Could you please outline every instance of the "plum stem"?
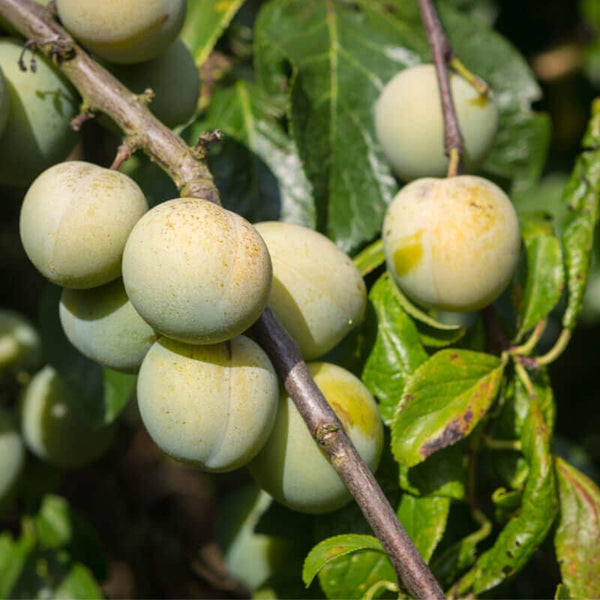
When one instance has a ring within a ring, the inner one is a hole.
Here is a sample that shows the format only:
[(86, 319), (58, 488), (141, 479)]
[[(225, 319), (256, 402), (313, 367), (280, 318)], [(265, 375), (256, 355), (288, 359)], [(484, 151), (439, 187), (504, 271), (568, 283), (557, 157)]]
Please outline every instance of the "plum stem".
[[(211, 173), (204, 161), (198, 159), (199, 148), (191, 148), (177, 135), (156, 119), (140, 99), (84, 52), (43, 6), (31, 0), (0, 0), (0, 14), (15, 26), (25, 37), (34, 41), (41, 52), (54, 59), (58, 67), (74, 85), (92, 110), (104, 112), (153, 160), (172, 178), (183, 196), (196, 197), (220, 204), (219, 195)], [(320, 434), (320, 444), (352, 494), (389, 556), (401, 583), (411, 595), (417, 598), (444, 599), (442, 590), (405, 531), (374, 477), (358, 453), (339, 420), (317, 387), (295, 343), (267, 307), (254, 327), (259, 338), (313, 436)]]
[(436, 71), (438, 81), (444, 124), (444, 142), (445, 152), (449, 159), (448, 178), (464, 173), (464, 143), (458, 122), (450, 86), (448, 66), (455, 58), (453, 48), (444, 32), (436, 10), (431, 0), (417, 0)]

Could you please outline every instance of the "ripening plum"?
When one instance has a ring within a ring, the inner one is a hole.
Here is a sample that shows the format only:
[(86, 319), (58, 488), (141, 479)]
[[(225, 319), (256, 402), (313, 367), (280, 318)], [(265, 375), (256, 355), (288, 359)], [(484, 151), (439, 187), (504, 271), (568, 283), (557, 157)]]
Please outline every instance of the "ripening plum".
[(268, 247), (273, 265), (273, 282), (269, 299), (269, 304), (283, 325), (296, 341), (304, 358), (310, 360), (320, 357), (335, 346), (341, 339), (363, 319), (367, 301), (365, 284), (359, 272), (350, 258), (324, 235), (305, 227), (276, 221), (259, 223), (255, 226)]
[[(301, 416), (290, 397), (282, 394), (272, 433), (262, 450), (249, 465), (250, 471), (258, 484), (276, 500), (294, 510), (310, 513), (324, 513), (340, 508), (350, 500), (350, 495), (343, 482), (309, 432)], [(315, 382), (343, 424), (346, 431), (369, 468), (374, 471), (378, 466), (383, 444), (383, 427), (375, 400), (361, 381), (347, 370), (329, 363), (310, 363), (309, 367)]]
[(81, 161), (69, 161), (51, 167), (38, 176), (26, 193), (20, 214), (20, 235), (25, 251), (34, 265), (46, 278), (60, 286), (75, 288), (86, 288), (98, 286), (118, 278), (121, 271), (121, 259), (127, 238), (134, 225), (149, 208), (140, 187), (130, 178), (119, 172)]
[(55, 369), (48, 365), (35, 374), (24, 391), (20, 406), (21, 418), (21, 430), (24, 442), (28, 449), (40, 459), (53, 465), (66, 468), (80, 467), (97, 459), (106, 451), (112, 440), (115, 430), (114, 426), (93, 427), (88, 421), (80, 418), (73, 408), (74, 403), (80, 401), (64, 383)]
[(215, 345), (189, 345), (162, 337), (150, 349), (143, 360), (138, 377), (137, 396), (141, 418), (150, 435), (161, 450), (172, 457), (207, 471), (228, 471), (243, 466), (258, 452), (268, 437), (274, 421), (278, 398), (278, 381), (270, 361), (262, 349), (249, 338), (240, 336)]
[(186, 0), (57, 0), (56, 4), (59, 17), (66, 29), (87, 49), (105, 60), (116, 63), (136, 63), (146, 61), (159, 56), (176, 39), (183, 25), (186, 12)]
[(150, 210), (134, 227), (127, 242), (123, 256), (123, 279), (127, 294), (139, 314), (160, 333), (177, 340), (194, 344), (212, 344), (229, 339), (245, 331), (259, 316), (266, 305), (272, 278), (272, 269), (268, 251), (261, 237), (247, 221), (238, 215), (208, 201), (189, 198), (179, 198), (162, 203)]
[(112, 73), (127, 87), (135, 93), (140, 94), (150, 87), (155, 95), (148, 107), (158, 119), (171, 128), (184, 124), (191, 119), (196, 110), (199, 95), (200, 83), (199, 73), (192, 54), (181, 40), (176, 40), (165, 52), (153, 60), (133, 65), (113, 65), (108, 67)]
[(41, 360), (42, 352), (40, 337), (37, 331), (26, 317), (17, 312), (5, 309), (0, 309), (0, 370), (5, 369), (18, 370), (22, 369), (29, 370), (38, 366)]
[(120, 371), (132, 373), (137, 372), (146, 353), (156, 338), (154, 330), (137, 313), (127, 296), (121, 278), (97, 288), (78, 290), (65, 288), (62, 293), (59, 308), (59, 313), (62, 326), (67, 337), (82, 354), (104, 366)]
[[(395, 173), (404, 180), (411, 180), (422, 177), (441, 177), (447, 172), (448, 162), (444, 148), (444, 124), (437, 78), (434, 66), (429, 63), (402, 70), (385, 86), (375, 106), (375, 126), (376, 136), (385, 156)], [(492, 148), (498, 125), (498, 112), (492, 96), (484, 95), (458, 74), (449, 73), (451, 91), (459, 125), (463, 136), (465, 148), (464, 158), (467, 169), (472, 172), (480, 166)]]
[[(15, 39), (1, 39), (0, 44), (0, 64), (7, 84), (10, 112), (10, 117), (0, 138), (0, 183), (18, 186), (26, 186), (43, 170), (60, 161), (65, 159), (76, 143), (77, 136), (70, 126), (70, 121), (79, 111), (79, 98), (70, 84), (42, 55), (36, 54), (36, 70), (21, 71), (18, 63), (23, 51), (23, 42)], [(26, 53), (24, 58), (26, 65), (28, 57)]]
[(11, 412), (5, 409), (0, 409), (0, 508), (10, 502), (24, 467), (25, 461), (25, 452), (18, 426)]
[(520, 236), (518, 220), (512, 203), (500, 188), (488, 180), (475, 176), (459, 176), (446, 179), (424, 178), (411, 182), (400, 191), (388, 208), (384, 221), (382, 234), (387, 266), (397, 285), (412, 300), (428, 308), (459, 312), (473, 311), (485, 307), (495, 300), (507, 286), (515, 270), (520, 248)]

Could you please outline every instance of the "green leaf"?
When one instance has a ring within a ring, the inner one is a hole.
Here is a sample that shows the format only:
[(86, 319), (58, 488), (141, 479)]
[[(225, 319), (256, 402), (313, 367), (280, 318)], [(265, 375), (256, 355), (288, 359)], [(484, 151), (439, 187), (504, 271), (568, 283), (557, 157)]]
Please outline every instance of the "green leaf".
[(392, 435), (392, 450), (397, 461), (403, 465), (412, 466), (421, 462), (436, 451), (453, 444), (467, 436), (487, 412), (499, 390), (504, 367), (498, 358), (487, 354), (457, 349), (440, 351), (420, 366), (409, 379), (398, 407), (391, 427)]
[(99, 427), (112, 423), (126, 405), (135, 384), (135, 376), (118, 374), (111, 370), (103, 368), (98, 364), (81, 354), (68, 340), (61, 326), (58, 309), (62, 288), (52, 285), (48, 285), (42, 296), (40, 304), (40, 332), (47, 361), (57, 370), (65, 384), (79, 401), (72, 403), (72, 407), (77, 416)]
[(23, 571), (31, 553), (34, 549), (35, 545), (35, 539), (30, 535), (22, 535), (16, 542), (9, 533), (3, 533), (0, 537), (0, 598), (8, 598), (12, 596), (12, 592)]
[(435, 452), (423, 462), (411, 467), (400, 466), (400, 487), (413, 495), (422, 496), (436, 496), (460, 500), (464, 500), (466, 493), (466, 472), (463, 449), (460, 442)]
[(341, 557), (328, 563), (319, 573), (319, 584), (327, 598), (334, 600), (342, 598), (350, 600), (354, 599), (358, 600), (364, 598), (366, 592), (383, 582), (397, 583), (397, 576), (387, 556), (383, 553), (371, 550), (365, 550)]
[(523, 493), (521, 508), (498, 535), (492, 547), (481, 555), (473, 568), (460, 579), (454, 587), (454, 591), (462, 596), (469, 592), (477, 595), (498, 585), (518, 572), (529, 560), (534, 552), (545, 539), (553, 524), (558, 506), (554, 464), (551, 452), (553, 399), (551, 389), (545, 383), (535, 385), (536, 397), (529, 397), (519, 380), (515, 386), (515, 393), (529, 398), (529, 407), (521, 438), (523, 454), (529, 465), (529, 475)]
[(520, 214), (520, 221), (521, 231), (527, 254), (527, 276), (523, 298), (518, 308), (519, 328), (519, 336), (531, 329), (540, 321), (546, 317), (559, 301), (563, 289), (564, 279), (562, 250), (560, 241), (554, 234), (551, 219), (548, 215), (536, 212), (532, 213)]
[[(287, 86), (290, 91), (290, 115), (291, 129), (306, 171), (314, 189), (318, 213), (318, 229), (324, 232), (344, 250), (350, 253), (362, 244), (379, 234), (384, 211), (398, 188), (374, 139), (373, 106), (385, 82), (397, 71), (418, 61), (416, 55), (407, 49), (395, 52), (391, 49), (398, 44), (397, 34), (382, 15), (360, 13), (351, 4), (324, 0), (276, 0), (265, 4), (260, 13), (255, 28), (255, 66), (260, 80), (269, 92), (275, 93)], [(289, 80), (285, 64), (290, 64), (292, 74)]]
[(189, 144), (195, 144), (204, 131), (219, 128), (230, 138), (209, 156), (209, 163), (222, 197), (224, 206), (244, 216), (251, 221), (280, 220), (315, 228), (315, 211), (311, 187), (306, 177), (294, 143), (285, 133), (276, 120), (278, 115), (269, 97), (259, 86), (243, 81), (237, 81), (232, 87), (216, 92), (212, 99), (209, 112), (204, 119), (195, 121), (181, 133)]
[(58, 600), (76, 600), (84, 598), (87, 600), (102, 600), (104, 596), (97, 583), (89, 570), (83, 565), (76, 563), (71, 568), (53, 594), (53, 599)]
[(451, 502), (450, 498), (433, 496), (429, 497), (417, 497), (410, 494), (403, 494), (400, 504), (397, 511), (397, 516), (425, 562), (429, 561), (445, 530)]
[(200, 66), (204, 63), (223, 31), (229, 24), (245, 0), (187, 0), (187, 13), (184, 25), (180, 33), (180, 37), (194, 56), (196, 64)]
[(354, 257), (353, 262), (363, 277), (364, 277), (382, 265), (385, 261), (385, 257), (383, 247), (383, 242), (381, 237), (364, 249), (356, 256)]
[(560, 507), (560, 512), (554, 540), (557, 558), (561, 572), (563, 584), (567, 586), (571, 597), (576, 598), (600, 598), (600, 490), (593, 481), (562, 459), (557, 458), (556, 462)]
[(427, 359), (427, 355), (421, 343), (413, 321), (404, 311), (398, 302), (394, 292), (395, 286), (388, 276), (384, 275), (378, 280), (370, 291), (369, 298), (375, 309), (378, 321), (377, 336), (372, 350), (365, 364), (362, 376), (363, 381), (379, 401), (379, 409), (385, 423), (391, 423), (398, 402), (402, 395), (407, 379), (421, 363)]
[(353, 534), (345, 534), (326, 539), (314, 546), (307, 556), (304, 563), (302, 577), (307, 588), (319, 571), (329, 562), (343, 556), (360, 551), (369, 550), (385, 554), (385, 553), (378, 539), (372, 536)]
[(137, 376), (132, 374), (123, 373), (104, 367), (102, 370), (103, 376), (104, 392), (105, 414), (105, 421), (110, 424), (117, 418), (128, 403), (135, 391)]
[(431, 569), (435, 576), (441, 584), (448, 585), (455, 581), (457, 577), (463, 573), (475, 563), (477, 556), (477, 547), (480, 542), (488, 537), (492, 531), (492, 526), (490, 521), (486, 520), (481, 523), (481, 527), (477, 530), (449, 546), (434, 557), (431, 563)]
[(564, 246), (568, 295), (567, 306), (563, 318), (563, 326), (568, 329), (574, 329), (582, 306), (584, 292), (589, 274), (591, 255), (594, 239), (594, 231), (599, 215), (600, 185), (600, 100), (596, 99), (592, 108), (592, 115), (583, 142), (583, 150), (576, 163), (565, 192), (564, 199), (572, 212), (563, 233), (562, 240)]

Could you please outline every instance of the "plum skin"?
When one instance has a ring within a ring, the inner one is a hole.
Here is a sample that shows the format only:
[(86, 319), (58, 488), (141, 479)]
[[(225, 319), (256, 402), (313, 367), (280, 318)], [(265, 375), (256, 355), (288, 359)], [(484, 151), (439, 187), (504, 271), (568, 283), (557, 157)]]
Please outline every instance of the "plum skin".
[(245, 336), (239, 336), (231, 340), (213, 345), (188, 345), (165, 337), (161, 338), (150, 348), (143, 361), (139, 372), (137, 390), (138, 404), (142, 420), (151, 437), (162, 451), (174, 458), (203, 470), (218, 472), (234, 470), (244, 465), (260, 450), (271, 430), (275, 416), (278, 398), (278, 381), (272, 366), (264, 351), (254, 342)]
[(183, 25), (186, 13), (186, 0), (101, 0), (56, 0), (57, 12), (64, 26), (77, 40), (89, 50), (105, 60), (116, 63), (137, 63), (153, 59), (162, 53), (177, 37)]
[[(333, 511), (347, 503), (351, 497), (343, 482), (309, 432), (305, 423), (290, 397), (284, 393), (281, 397), (274, 427), (271, 435), (263, 448), (249, 465), (249, 469), (258, 485), (270, 494), (277, 501), (296, 511), (317, 514)], [(378, 465), (383, 445), (383, 427), (374, 398), (360, 380), (348, 371), (332, 363), (317, 362), (307, 364), (317, 385), (340, 420), (359, 453), (369, 468), (374, 472)]]
[(0, 44), (0, 63), (7, 85), (10, 115), (0, 138), (2, 157), (0, 164), (0, 182), (16, 186), (27, 186), (41, 172), (55, 163), (64, 160), (75, 145), (77, 136), (70, 126), (70, 122), (79, 112), (79, 99), (74, 89), (46, 58), (36, 54), (36, 72), (31, 70), (21, 71), (18, 64), (23, 51), (23, 42), (16, 39), (1, 39)]
[(273, 283), (268, 303), (278, 318), (297, 343), (305, 360), (314, 360), (329, 351), (363, 320), (367, 301), (366, 287), (361, 275), (349, 257), (324, 235), (303, 226), (274, 221), (258, 223), (254, 226), (263, 238), (269, 250), (273, 266)]
[(127, 176), (119, 172), (81, 161), (69, 161), (51, 167), (38, 176), (26, 193), (20, 216), (20, 234), (22, 243), (29, 258), (36, 268), (49, 280), (63, 287), (82, 288), (96, 287), (119, 277), (121, 270), (121, 260), (126, 241), (133, 226), (148, 209), (146, 200), (139, 186)]
[(466, 175), (444, 179), (424, 178), (414, 181), (402, 188), (388, 208), (384, 221), (382, 234), (387, 267), (397, 285), (410, 299), (427, 308), (459, 312), (466, 312), (478, 310), (492, 303), (508, 285), (517, 265), (520, 247), (520, 234), (517, 216), (510, 200), (499, 187), (484, 178)]
[(173, 339), (192, 344), (213, 344), (235, 337), (251, 326), (265, 308), (271, 286), (272, 272), (271, 262), (267, 248), (257, 231), (242, 217), (208, 201), (191, 198), (178, 198), (161, 203), (149, 211), (134, 227), (127, 241), (122, 261), (123, 281), (129, 298), (141, 317), (160, 333)]
[(113, 439), (115, 430), (114, 426), (94, 427), (85, 420), (80, 418), (73, 408), (74, 404), (80, 401), (65, 384), (56, 370), (48, 364), (32, 377), (22, 396), (20, 404), (21, 431), (26, 447), (41, 460), (62, 468), (77, 468), (92, 462), (104, 454)]
[(60, 321), (67, 338), (82, 354), (104, 366), (120, 371), (130, 373), (137, 372), (146, 353), (157, 337), (153, 329), (139, 315), (127, 297), (121, 278), (97, 288), (79, 290), (65, 288), (62, 293), (59, 308)]
[[(449, 167), (444, 147), (444, 126), (438, 85), (434, 65), (424, 64), (403, 70), (390, 80), (383, 89), (375, 106), (375, 133), (384, 155), (397, 176), (407, 181), (423, 177), (442, 177)], [(492, 97), (482, 95), (468, 82), (457, 74), (450, 72), (449, 76), (452, 96), (458, 122), (464, 141), (464, 160), (468, 171), (473, 172), (482, 164), (492, 148), (498, 127), (498, 112)]]

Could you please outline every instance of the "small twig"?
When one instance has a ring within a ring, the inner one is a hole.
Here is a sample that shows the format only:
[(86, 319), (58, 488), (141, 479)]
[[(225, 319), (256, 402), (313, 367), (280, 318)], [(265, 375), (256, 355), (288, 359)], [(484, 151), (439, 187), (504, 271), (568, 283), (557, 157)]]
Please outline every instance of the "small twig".
[(511, 354), (516, 354), (524, 356), (528, 356), (532, 353), (544, 332), (547, 324), (547, 319), (542, 319), (536, 326), (533, 331), (531, 335), (525, 343), (519, 346), (515, 346), (509, 350)]
[(137, 151), (140, 147), (133, 137), (127, 137), (123, 143), (119, 145), (116, 156), (111, 165), (109, 169), (116, 170)]
[(448, 72), (448, 63), (455, 58), (454, 52), (444, 32), (433, 4), (432, 0), (417, 0), (436, 71), (439, 86), (444, 122), (444, 145), (446, 154), (450, 161), (448, 172), (449, 177), (464, 173), (464, 163), (463, 159), (464, 145), (456, 114), (450, 87)]
[[(515, 371), (519, 379), (525, 388), (530, 398), (533, 399), (537, 397), (535, 389), (527, 371), (523, 365), (520, 360), (514, 360)], [(520, 357), (514, 357), (518, 359)]]
[(500, 440), (484, 435), (483, 438), (483, 443), (485, 447), (492, 450), (505, 451), (521, 451), (522, 445), (520, 440)]
[(544, 355), (537, 357), (536, 361), (539, 366), (547, 365), (555, 361), (565, 350), (571, 338), (572, 330), (568, 329), (563, 329), (559, 337), (553, 347)]
[(27, 51), (31, 51), (31, 57), (29, 65), (29, 68), (32, 73), (36, 73), (37, 67), (35, 56), (35, 50), (36, 44), (33, 40), (29, 40), (25, 42), (18, 61), (19, 69), (23, 72), (27, 72), (27, 67), (24, 60), (24, 57)]

